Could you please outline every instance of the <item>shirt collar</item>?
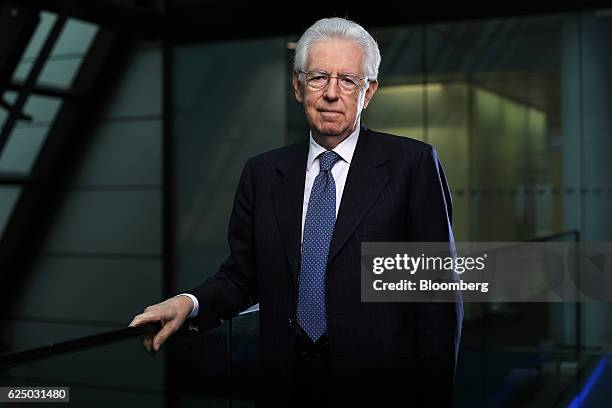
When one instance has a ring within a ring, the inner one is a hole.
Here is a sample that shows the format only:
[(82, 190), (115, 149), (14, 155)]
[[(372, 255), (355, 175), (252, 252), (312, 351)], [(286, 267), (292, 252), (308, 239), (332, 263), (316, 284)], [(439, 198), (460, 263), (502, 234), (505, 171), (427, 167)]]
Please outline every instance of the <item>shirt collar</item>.
[[(350, 164), (355, 150), (361, 127), (359, 122), (358, 125), (354, 131), (334, 148), (331, 150), (338, 154), (340, 158)], [(319, 155), (328, 150), (317, 143), (314, 139), (310, 131), (309, 155), (308, 153), (307, 171), (310, 171)]]

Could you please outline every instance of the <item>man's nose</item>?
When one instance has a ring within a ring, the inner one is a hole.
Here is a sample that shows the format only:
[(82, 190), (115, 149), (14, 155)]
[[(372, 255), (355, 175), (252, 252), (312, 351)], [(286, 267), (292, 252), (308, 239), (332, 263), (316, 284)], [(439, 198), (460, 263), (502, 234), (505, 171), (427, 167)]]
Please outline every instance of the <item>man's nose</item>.
[(324, 90), (324, 97), (327, 99), (331, 100), (335, 100), (339, 98), (338, 82), (338, 78), (334, 77), (330, 77), (327, 85), (325, 89)]

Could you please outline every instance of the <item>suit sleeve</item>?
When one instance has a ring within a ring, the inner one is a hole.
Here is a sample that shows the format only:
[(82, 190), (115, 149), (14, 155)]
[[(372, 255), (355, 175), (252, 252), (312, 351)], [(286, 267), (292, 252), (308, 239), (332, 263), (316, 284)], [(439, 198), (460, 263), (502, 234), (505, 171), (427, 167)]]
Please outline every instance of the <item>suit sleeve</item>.
[(222, 263), (218, 271), (199, 286), (190, 291), (197, 299), (199, 304), (198, 325), (198, 330), (203, 331), (209, 330), (220, 325), (222, 319), (228, 319), (238, 314), (258, 301), (255, 271), (253, 229), (254, 186), (251, 162), (247, 161), (242, 173), (235, 196), (228, 228), (228, 240), (230, 251), (228, 258)]
[[(425, 302), (416, 304), (417, 309), (418, 341), (421, 368), (427, 400), (436, 406), (450, 406), (452, 402), (452, 393), (463, 314), (463, 307), (460, 295), (458, 293), (455, 302)], [(456, 251), (452, 229), (452, 206), (451, 197), (446, 178), (436, 151), (433, 147), (429, 146), (421, 154), (412, 180), (413, 186), (410, 202), (410, 214), (412, 230), (412, 242), (449, 242), (449, 253), (454, 255)]]

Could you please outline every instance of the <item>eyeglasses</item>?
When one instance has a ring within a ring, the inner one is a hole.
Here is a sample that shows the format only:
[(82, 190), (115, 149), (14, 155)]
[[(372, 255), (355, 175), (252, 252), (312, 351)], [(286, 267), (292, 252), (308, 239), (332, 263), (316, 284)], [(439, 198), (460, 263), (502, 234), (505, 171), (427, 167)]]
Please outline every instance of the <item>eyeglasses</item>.
[(352, 93), (356, 91), (361, 87), (362, 83), (366, 78), (360, 77), (353, 74), (344, 74), (333, 76), (324, 71), (314, 70), (309, 72), (302, 71), (298, 71), (300, 74), (305, 76), (307, 85), (316, 90), (320, 90), (326, 88), (330, 82), (330, 78), (337, 78), (337, 83), (341, 91), (345, 93)]

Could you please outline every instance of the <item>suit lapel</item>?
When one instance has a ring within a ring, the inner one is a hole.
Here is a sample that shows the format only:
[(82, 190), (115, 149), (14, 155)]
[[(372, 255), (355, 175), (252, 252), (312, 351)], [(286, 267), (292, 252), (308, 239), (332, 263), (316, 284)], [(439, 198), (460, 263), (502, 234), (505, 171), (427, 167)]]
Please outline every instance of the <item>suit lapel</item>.
[[(332, 261), (347, 241), (367, 211), (373, 204), (385, 186), (389, 179), (388, 171), (385, 165), (388, 159), (385, 153), (376, 143), (366, 126), (362, 125), (358, 141), (345, 185), (328, 257), (328, 264)], [(278, 164), (276, 170), (280, 179), (272, 189), (272, 196), (277, 222), (282, 235), (294, 283), (298, 282), (301, 236), (301, 228), (308, 143), (296, 145), (296, 149), (284, 156)]]
[(384, 165), (388, 159), (385, 153), (375, 141), (365, 125), (362, 126), (353, 158), (347, 177), (331, 243), (328, 258), (328, 266), (347, 241), (367, 211), (373, 204), (389, 180), (388, 168)]
[(272, 189), (272, 195), (276, 218), (285, 246), (286, 253), (294, 280), (297, 284), (298, 268), (300, 255), (302, 210), (303, 206), (306, 166), (308, 154), (308, 143), (296, 145), (296, 149), (284, 156), (278, 164), (276, 170), (280, 180)]

